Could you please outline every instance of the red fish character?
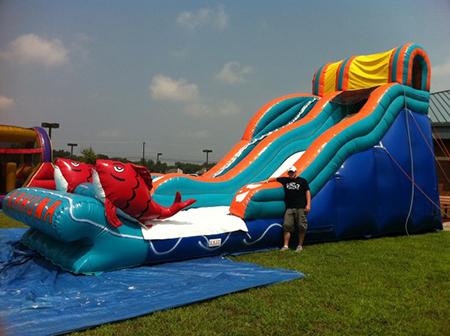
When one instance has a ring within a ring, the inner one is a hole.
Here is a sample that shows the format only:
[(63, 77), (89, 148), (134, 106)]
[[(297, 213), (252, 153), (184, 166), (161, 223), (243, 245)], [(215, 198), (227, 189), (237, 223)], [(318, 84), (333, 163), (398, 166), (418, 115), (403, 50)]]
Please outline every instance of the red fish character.
[(106, 160), (97, 160), (94, 172), (94, 188), (97, 196), (100, 200), (104, 200), (106, 217), (113, 227), (120, 227), (123, 223), (117, 218), (116, 211), (118, 208), (127, 215), (133, 218), (142, 224), (151, 227), (151, 225), (145, 224), (152, 220), (168, 218), (174, 215), (181, 210), (194, 203), (197, 200), (191, 199), (181, 202), (181, 195), (178, 191), (175, 197), (175, 201), (171, 207), (167, 208), (160, 205), (153, 201), (150, 194), (152, 187), (152, 179), (148, 170), (144, 167), (128, 163), (124, 163)]
[(81, 163), (76, 161), (65, 159), (58, 158), (55, 163), (54, 180), (55, 178), (56, 188), (57, 190), (64, 191), (72, 193), (79, 184), (87, 182), (92, 182), (92, 170), (93, 166), (85, 163)]

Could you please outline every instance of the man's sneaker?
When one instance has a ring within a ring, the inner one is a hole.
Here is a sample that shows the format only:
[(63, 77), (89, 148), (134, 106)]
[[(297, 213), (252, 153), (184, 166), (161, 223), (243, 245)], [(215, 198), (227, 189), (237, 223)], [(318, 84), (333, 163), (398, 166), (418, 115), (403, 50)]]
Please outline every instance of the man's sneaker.
[(284, 252), (284, 251), (288, 251), (289, 249), (289, 247), (283, 246), (282, 249), (281, 247), (279, 251)]
[(298, 246), (295, 251), (296, 252), (300, 253), (300, 252), (304, 251), (303, 250), (302, 246)]

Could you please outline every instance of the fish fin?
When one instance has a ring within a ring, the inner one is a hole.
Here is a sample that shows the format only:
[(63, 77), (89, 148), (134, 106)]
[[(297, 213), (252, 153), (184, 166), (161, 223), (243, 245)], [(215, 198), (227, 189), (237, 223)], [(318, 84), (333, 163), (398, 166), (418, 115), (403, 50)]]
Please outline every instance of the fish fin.
[(166, 208), (162, 207), (161, 210), (161, 214), (159, 218), (160, 219), (164, 219), (170, 217), (174, 215), (183, 209), (191, 205), (196, 202), (196, 199), (189, 199), (183, 202), (181, 200), (181, 194), (177, 191), (173, 205), (170, 208)]
[(112, 226), (117, 227), (118, 227), (124, 224), (118, 219), (116, 212), (116, 208), (108, 198), (106, 198), (105, 201), (105, 213), (108, 221)]
[(130, 164), (135, 171), (143, 178), (145, 182), (148, 187), (149, 191), (152, 189), (152, 180), (151, 175), (147, 168), (145, 167), (133, 164)]

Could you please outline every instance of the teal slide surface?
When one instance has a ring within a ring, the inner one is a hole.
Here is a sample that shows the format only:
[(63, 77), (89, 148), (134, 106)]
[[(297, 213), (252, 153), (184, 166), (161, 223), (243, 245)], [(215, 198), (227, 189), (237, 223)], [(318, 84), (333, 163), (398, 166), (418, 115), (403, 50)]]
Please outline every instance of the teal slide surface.
[[(280, 166), (292, 157), (306, 150), (317, 137), (330, 128), (337, 124), (353, 112), (348, 106), (333, 103), (325, 97), (320, 100), (316, 97), (302, 97), (301, 107), (297, 105), (292, 106), (292, 102), (285, 102), (285, 107), (280, 103), (275, 114), (265, 116), (267, 120), (261, 120), (255, 130), (253, 140), (237, 157), (230, 165), (210, 178), (200, 178), (184, 175), (167, 175), (157, 182), (153, 197), (157, 203), (164, 205), (170, 205), (173, 201), (173, 196), (178, 190), (185, 198), (193, 198), (198, 200), (193, 207), (203, 207), (225, 205), (230, 205), (233, 197), (240, 188), (247, 184), (264, 180), (272, 176)], [(301, 118), (296, 117), (303, 111)]]

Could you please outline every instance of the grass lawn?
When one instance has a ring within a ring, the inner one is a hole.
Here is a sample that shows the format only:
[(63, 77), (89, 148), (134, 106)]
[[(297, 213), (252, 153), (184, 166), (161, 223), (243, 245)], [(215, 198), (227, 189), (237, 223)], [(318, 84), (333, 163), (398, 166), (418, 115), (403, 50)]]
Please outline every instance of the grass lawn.
[[(326, 243), (306, 246), (303, 253), (270, 251), (233, 257), (235, 261), (251, 262), (267, 267), (274, 267), (297, 270), (305, 274), (306, 278), (262, 288), (255, 288), (244, 292), (223, 296), (218, 298), (125, 321), (101, 326), (85, 332), (78, 332), (71, 335), (174, 335), (301, 335), (305, 334), (326, 335), (334, 334), (355, 335), (450, 335), (450, 231), (416, 235), (391, 237), (366, 240), (352, 240), (333, 243)], [(13, 221), (0, 212), (0, 228), (17, 227), (21, 224)]]
[(0, 212), (0, 229), (17, 228), (26, 228), (29, 227), (21, 222), (15, 220), (8, 217), (1, 211)]

